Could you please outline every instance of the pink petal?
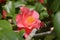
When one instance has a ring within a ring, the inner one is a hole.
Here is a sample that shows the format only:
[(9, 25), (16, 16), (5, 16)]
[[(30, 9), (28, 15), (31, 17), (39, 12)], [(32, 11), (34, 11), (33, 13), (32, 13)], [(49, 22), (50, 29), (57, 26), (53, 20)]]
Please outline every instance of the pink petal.
[(25, 27), (25, 33), (29, 35), (33, 28), (29, 29), (29, 27)]
[(20, 14), (19, 13), (16, 17), (16, 23), (19, 28), (25, 27), (24, 26), (22, 22), (22, 15)]
[(44, 0), (40, 0), (40, 3), (44, 3)]
[(39, 14), (34, 10), (32, 10), (32, 16), (37, 19), (39, 19)]
[(6, 18), (7, 14), (7, 13), (4, 9), (2, 13), (2, 18)]
[(24, 28), (19, 28), (18, 26), (17, 30), (22, 30)]
[(29, 35), (25, 33), (24, 36), (24, 38), (27, 38), (28, 36)]
[(20, 7), (21, 12), (23, 16), (23, 17), (27, 15), (29, 11), (30, 10), (26, 7), (22, 6), (23, 7)]
[(25, 27), (22, 23), (21, 21), (17, 23), (17, 26), (20, 28), (24, 28)]
[(22, 15), (21, 14), (17, 14), (16, 18), (16, 22), (18, 22), (22, 19)]
[(21, 12), (26, 12), (30, 10), (26, 7), (22, 6), (23, 7), (20, 7)]
[(40, 20), (36, 20), (34, 24), (30, 25), (34, 28), (40, 29), (39, 28), (41, 27), (40, 23), (42, 22)]
[(42, 22), (40, 23), (41, 27), (44, 27), (46, 25), (44, 24), (46, 23)]
[(31, 32), (33, 28), (30, 29), (29, 27), (25, 27), (25, 32), (24, 36), (26, 39)]

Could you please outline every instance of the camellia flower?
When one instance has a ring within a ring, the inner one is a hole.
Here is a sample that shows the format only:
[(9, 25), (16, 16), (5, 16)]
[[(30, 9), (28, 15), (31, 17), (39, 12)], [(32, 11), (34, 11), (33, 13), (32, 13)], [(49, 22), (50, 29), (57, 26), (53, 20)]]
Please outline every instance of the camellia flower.
[(39, 19), (39, 14), (34, 10), (30, 10), (29, 8), (25, 7), (20, 7), (21, 13), (19, 14), (17, 14), (16, 19), (16, 23), (17, 25), (19, 30), (24, 29), (25, 29), (25, 32), (24, 37), (27, 38), (30, 33), (31, 33), (32, 29), (37, 28), (35, 29), (39, 29), (41, 26), (41, 21)]
[(39, 0), (42, 5), (44, 2), (44, 0)]
[(0, 0), (0, 3), (3, 3), (7, 0)]
[(2, 18), (5, 19), (6, 17), (7, 13), (4, 9), (2, 12)]
[(0, 5), (3, 5), (1, 6), (5, 5), (7, 0), (0, 0)]

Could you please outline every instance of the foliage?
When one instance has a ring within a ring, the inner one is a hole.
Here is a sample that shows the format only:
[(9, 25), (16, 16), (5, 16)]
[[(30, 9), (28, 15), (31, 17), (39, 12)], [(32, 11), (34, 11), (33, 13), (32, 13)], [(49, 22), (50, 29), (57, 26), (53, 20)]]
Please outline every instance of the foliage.
[[(44, 24), (44, 26), (38, 30), (37, 30), (36, 34), (42, 33), (43, 35), (35, 36), (37, 37), (33, 36), (32, 40), (60, 40), (60, 28), (59, 30), (60, 26), (60, 0), (0, 0), (0, 40), (25, 40), (24, 36), (25, 30), (20, 30), (20, 28), (18, 28), (16, 22), (16, 18), (17, 14), (21, 13), (20, 7), (24, 6), (29, 8), (30, 10), (34, 10), (38, 12), (39, 14), (39, 18), (40, 16), (39, 20), (42, 20), (40, 21), (44, 23), (41, 23), (43, 25)], [(50, 31), (52, 32), (48, 35), (44, 35), (43, 33), (43, 32), (47, 32)], [(51, 29), (53, 26), (54, 29), (53, 30)], [(4, 13), (3, 11), (4, 9)], [(42, 4), (42, 2), (43, 2), (43, 3)], [(5, 13), (6, 13), (6, 14), (5, 15)], [(32, 12), (32, 14), (33, 14), (33, 13)], [(36, 15), (36, 17), (37, 17), (37, 16)]]

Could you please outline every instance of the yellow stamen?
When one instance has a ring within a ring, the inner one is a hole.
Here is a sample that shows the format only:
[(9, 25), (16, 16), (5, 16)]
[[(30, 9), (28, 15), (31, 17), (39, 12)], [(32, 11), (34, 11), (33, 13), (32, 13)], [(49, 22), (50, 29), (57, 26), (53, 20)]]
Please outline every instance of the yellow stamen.
[(27, 19), (28, 24), (30, 24), (36, 20), (31, 16), (30, 15)]

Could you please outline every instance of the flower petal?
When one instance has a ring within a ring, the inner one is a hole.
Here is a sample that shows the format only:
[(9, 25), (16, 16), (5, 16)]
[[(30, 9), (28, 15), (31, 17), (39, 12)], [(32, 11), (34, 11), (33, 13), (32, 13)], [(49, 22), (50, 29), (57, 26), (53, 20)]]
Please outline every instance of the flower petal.
[(24, 36), (26, 39), (31, 32), (33, 28), (30, 29), (29, 27), (25, 27), (25, 32)]
[(22, 16), (21, 14), (17, 14), (16, 18), (16, 22), (19, 22), (21, 20)]
[(22, 15), (20, 14), (19, 13), (16, 17), (16, 23), (19, 28), (24, 27), (24, 25), (22, 23)]
[(4, 9), (2, 13), (2, 18), (6, 18), (7, 14), (7, 13)]
[(39, 19), (39, 14), (34, 10), (32, 10), (32, 16), (37, 19)]
[(30, 10), (26, 7), (22, 6), (23, 7), (20, 7), (21, 12), (26, 12)]
[(43, 5), (44, 1), (45, 0), (39, 0), (41, 4), (42, 3)]
[(32, 28), (30, 29), (27, 27), (25, 27), (25, 33), (29, 35), (32, 30)]
[(41, 27), (40, 23), (42, 22), (40, 20), (36, 20), (31, 26), (34, 28), (40, 29), (39, 28)]
[(21, 12), (23, 16), (26, 16), (28, 14), (29, 10), (27, 7), (21, 6), (23, 7), (20, 7)]
[(18, 26), (17, 30), (22, 30), (24, 28), (19, 28)]
[(27, 38), (28, 36), (29, 35), (25, 33), (24, 36), (24, 38)]
[(20, 28), (24, 28), (25, 27), (22, 23), (21, 21), (17, 23), (17, 26)]

